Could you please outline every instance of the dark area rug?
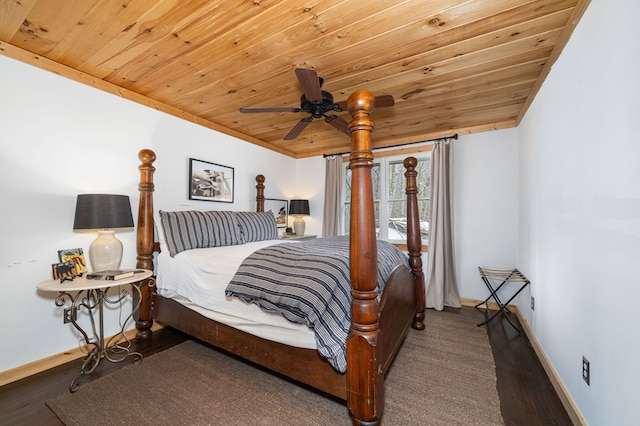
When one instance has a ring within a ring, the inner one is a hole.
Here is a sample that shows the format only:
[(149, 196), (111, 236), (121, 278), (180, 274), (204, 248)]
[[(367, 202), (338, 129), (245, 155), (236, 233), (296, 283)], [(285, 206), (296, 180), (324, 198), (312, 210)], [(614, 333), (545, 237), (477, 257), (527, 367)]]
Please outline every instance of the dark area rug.
[[(46, 402), (48, 406), (66, 425), (120, 425), (125, 424), (158, 425), (347, 425), (351, 423), (346, 405), (283, 379), (194, 341), (188, 341), (144, 359), (141, 364), (127, 366), (109, 375), (84, 385), (74, 394), (66, 393)], [(477, 328), (473, 318), (451, 313), (427, 311), (426, 331), (410, 331), (386, 379), (386, 402), (383, 423), (387, 425), (503, 425), (496, 385), (495, 367), (485, 328)]]

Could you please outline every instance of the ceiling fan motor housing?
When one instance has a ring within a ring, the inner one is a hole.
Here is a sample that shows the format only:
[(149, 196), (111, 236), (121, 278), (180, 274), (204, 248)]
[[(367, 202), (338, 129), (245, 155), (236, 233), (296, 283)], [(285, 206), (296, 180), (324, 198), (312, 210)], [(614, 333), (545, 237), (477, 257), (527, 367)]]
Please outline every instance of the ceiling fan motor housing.
[[(293, 140), (315, 119), (324, 118), (324, 121), (328, 123), (342, 133), (349, 135), (348, 127), (349, 123), (345, 120), (332, 113), (327, 115), (327, 111), (338, 112), (344, 111), (347, 107), (347, 101), (334, 103), (334, 98), (329, 92), (321, 90), (324, 80), (323, 78), (318, 76), (315, 70), (309, 69), (298, 68), (294, 71), (304, 93), (309, 95), (312, 99), (310, 99), (303, 94), (300, 99), (300, 108), (281, 107), (241, 108), (240, 112), (245, 113), (268, 112), (292, 112), (296, 113), (303, 112), (310, 115), (299, 120), (284, 138), (284, 140)], [(390, 95), (375, 97), (375, 103), (377, 107), (390, 106), (394, 106), (394, 98)]]
[(333, 97), (330, 93), (325, 91), (321, 91), (322, 96), (322, 100), (307, 100), (306, 96), (304, 95), (301, 96), (301, 107), (302, 111), (312, 114), (313, 118), (323, 118), (325, 111), (331, 111), (334, 104)]

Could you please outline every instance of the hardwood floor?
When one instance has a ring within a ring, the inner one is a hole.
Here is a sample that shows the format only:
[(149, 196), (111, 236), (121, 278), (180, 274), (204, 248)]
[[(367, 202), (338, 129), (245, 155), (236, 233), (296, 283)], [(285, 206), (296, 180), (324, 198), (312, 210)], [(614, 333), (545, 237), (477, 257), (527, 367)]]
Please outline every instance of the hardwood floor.
[[(487, 324), (487, 330), (496, 366), (497, 386), (500, 399), (503, 418), (507, 426), (516, 426), (520, 425), (531, 426), (561, 426), (573, 424), (536, 354), (524, 332), (519, 334), (507, 321), (499, 315)], [(457, 312), (461, 315), (470, 315), (478, 318), (478, 322), (485, 321), (485, 311), (466, 306), (461, 309), (454, 309), (444, 308), (449, 312)], [(509, 317), (516, 326), (522, 327), (514, 314)]]
[[(520, 335), (504, 320), (497, 316), (487, 327), (496, 365), (497, 385), (500, 397), (503, 417), (507, 426), (516, 425), (572, 425), (571, 421), (551, 384), (525, 335)], [(0, 425), (58, 425), (62, 424), (46, 406), (45, 401), (67, 391), (70, 382), (79, 372), (81, 361), (77, 360), (27, 378), (0, 387)], [(145, 356), (153, 354), (185, 341), (188, 337), (171, 329), (162, 329), (155, 332), (152, 340), (135, 343), (135, 349)], [(86, 381), (93, 380), (108, 374), (124, 366), (127, 362), (115, 364), (108, 362), (100, 363), (96, 372), (82, 379)], [(461, 309), (447, 309), (447, 311), (478, 318), (478, 323), (484, 319), (483, 312), (468, 306)], [(512, 319), (518, 325), (514, 315)]]

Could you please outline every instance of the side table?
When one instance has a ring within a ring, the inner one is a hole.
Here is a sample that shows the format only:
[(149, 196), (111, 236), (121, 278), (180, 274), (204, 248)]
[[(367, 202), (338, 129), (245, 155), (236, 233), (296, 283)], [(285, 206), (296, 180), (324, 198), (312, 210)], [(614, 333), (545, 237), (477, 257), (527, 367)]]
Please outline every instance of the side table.
[[(106, 280), (89, 280), (84, 277), (75, 277), (73, 281), (50, 280), (39, 283), (37, 287), (40, 291), (60, 293), (55, 300), (56, 306), (63, 307), (69, 302), (71, 307), (64, 309), (64, 323), (70, 322), (82, 335), (85, 345), (92, 347), (83, 359), (81, 371), (72, 381), (69, 387), (70, 392), (76, 392), (79, 387), (78, 379), (83, 375), (91, 374), (98, 366), (103, 357), (112, 362), (120, 362), (129, 356), (135, 357), (134, 363), (139, 363), (142, 359), (142, 355), (137, 352), (130, 351), (128, 346), (124, 346), (118, 343), (111, 344), (112, 339), (105, 343), (103, 318), (104, 304), (118, 304), (132, 292), (125, 291), (113, 300), (106, 295), (110, 288), (132, 284), (132, 288), (139, 292), (138, 283), (152, 276), (152, 271), (140, 269), (131, 277), (112, 281)], [(78, 310), (84, 308), (88, 313), (92, 329), (86, 332), (77, 321)], [(122, 336), (126, 325), (132, 318), (139, 306), (134, 306), (131, 313), (122, 324), (120, 331), (116, 336)], [(96, 326), (96, 313), (97, 315), (97, 329)]]

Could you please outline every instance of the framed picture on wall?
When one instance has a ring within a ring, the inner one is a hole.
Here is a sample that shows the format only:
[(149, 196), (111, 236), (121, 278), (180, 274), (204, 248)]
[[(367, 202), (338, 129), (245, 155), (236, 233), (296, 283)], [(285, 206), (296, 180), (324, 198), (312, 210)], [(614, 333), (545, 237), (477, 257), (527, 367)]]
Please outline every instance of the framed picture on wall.
[(278, 228), (286, 228), (288, 223), (288, 201), (281, 199), (274, 199), (264, 198), (264, 211), (266, 212), (270, 211), (275, 215), (276, 223)]
[(193, 200), (212, 201), (234, 203), (234, 168), (218, 164), (191, 158), (189, 170), (189, 199)]

